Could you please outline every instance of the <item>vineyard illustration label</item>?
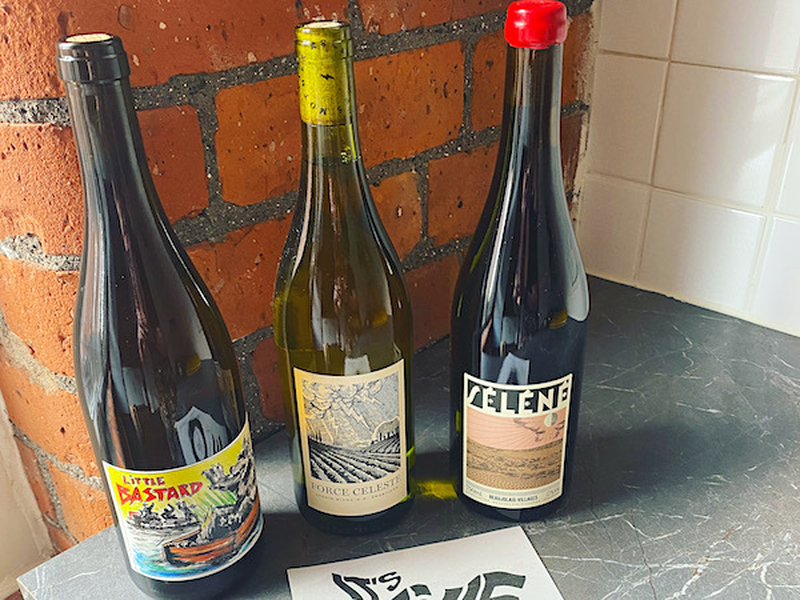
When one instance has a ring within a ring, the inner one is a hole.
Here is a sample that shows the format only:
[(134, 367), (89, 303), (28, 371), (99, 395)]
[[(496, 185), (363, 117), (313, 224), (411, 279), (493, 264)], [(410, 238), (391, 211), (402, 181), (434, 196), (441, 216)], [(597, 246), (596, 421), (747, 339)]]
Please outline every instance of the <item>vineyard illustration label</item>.
[(523, 509), (542, 505), (560, 496), (563, 492), (564, 451), (572, 388), (572, 374), (545, 383), (524, 385), (501, 384), (485, 381), (464, 373), (464, 417), (463, 454), (464, 494), (472, 499), (497, 508)]
[(134, 571), (151, 578), (166, 581), (185, 581), (212, 574), (239, 560), (256, 543), (262, 524), (249, 427), (246, 422), (238, 437), (225, 448), (207, 459), (185, 467), (162, 471), (135, 471), (119, 468), (105, 462), (103, 464), (129, 561)]
[(351, 376), (318, 375), (295, 368), (294, 373), (308, 502), (312, 508), (328, 514), (340, 516), (359, 516), (386, 510), (399, 502), (407, 495), (405, 413), (402, 409), (404, 396), (403, 360), (376, 372)]

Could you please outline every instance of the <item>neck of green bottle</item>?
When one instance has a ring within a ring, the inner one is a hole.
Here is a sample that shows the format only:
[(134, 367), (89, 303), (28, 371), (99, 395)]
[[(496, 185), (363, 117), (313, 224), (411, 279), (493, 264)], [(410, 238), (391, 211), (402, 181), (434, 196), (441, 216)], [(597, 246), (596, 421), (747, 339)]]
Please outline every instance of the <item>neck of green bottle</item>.
[(125, 213), (134, 210), (150, 213), (157, 202), (155, 190), (147, 165), (140, 131), (133, 103), (131, 90), (127, 77), (95, 83), (65, 83), (72, 125), (80, 162), (87, 214)]
[(303, 122), (302, 127), (302, 149), (304, 160), (310, 166), (343, 168), (351, 165), (354, 173), (363, 171), (363, 164), (360, 149), (355, 118), (344, 123), (329, 125), (322, 125)]
[(303, 135), (302, 139), (304, 156), (309, 163), (313, 164), (333, 162), (350, 163), (361, 162), (361, 157), (357, 124), (355, 100), (355, 86), (352, 60), (349, 56), (336, 59), (320, 60), (301, 60), (299, 67), (301, 89), (300, 94)]
[(302, 144), (303, 160), (300, 189), (307, 197), (309, 207), (314, 206), (335, 220), (366, 214), (367, 205), (371, 202), (359, 142), (356, 112), (353, 68), (352, 59), (345, 58), (312, 65), (300, 65), (307, 80), (316, 75), (324, 82), (316, 87), (310, 85), (302, 86), (305, 78), (301, 77), (301, 101), (306, 103), (305, 107), (301, 106), (302, 120)]
[(561, 81), (563, 46), (557, 45), (544, 49), (533, 49), (508, 47), (504, 99), (504, 110), (501, 131), (501, 152), (519, 154), (520, 149), (524, 150), (524, 162), (530, 165), (535, 164), (540, 172), (543, 168), (556, 172), (561, 178), (560, 136)]

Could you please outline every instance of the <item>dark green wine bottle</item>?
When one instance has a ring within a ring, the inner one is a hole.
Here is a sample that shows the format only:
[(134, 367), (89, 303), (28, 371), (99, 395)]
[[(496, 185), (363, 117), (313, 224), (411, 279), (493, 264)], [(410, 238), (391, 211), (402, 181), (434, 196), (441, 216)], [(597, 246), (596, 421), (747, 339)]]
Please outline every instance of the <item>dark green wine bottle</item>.
[(410, 394), (413, 339), (410, 303), (399, 260), (383, 228), (371, 197), (360, 152), (356, 121), (351, 39), (348, 25), (340, 22), (314, 22), (296, 28), (296, 44), (299, 68), (303, 155), (301, 182), (292, 225), (280, 262), (275, 290), (274, 327), (284, 394), (298, 505), (303, 515), (317, 527), (340, 533), (363, 533), (393, 524), (409, 506), (412, 497), (414, 448)]
[(237, 361), (222, 316), (170, 226), (160, 204), (147, 166), (128, 78), (129, 66), (120, 39), (103, 33), (69, 36), (58, 43), (58, 68), (65, 87), (81, 169), (85, 201), (85, 234), (74, 330), (74, 352), (77, 389), (132, 579), (146, 592), (197, 597), (214, 596), (240, 579), (244, 557), (257, 541), (262, 525), (249, 430), (243, 404)]
[(495, 517), (523, 522), (545, 516), (563, 502), (574, 452), (589, 302), (585, 275), (569, 217), (563, 185), (559, 139), (562, 50), (567, 31), (566, 6), (554, 0), (522, 0), (509, 6), (505, 27), (508, 48), (504, 108), (499, 152), (488, 198), (457, 281), (452, 313), (451, 455), (458, 494), (471, 508)]

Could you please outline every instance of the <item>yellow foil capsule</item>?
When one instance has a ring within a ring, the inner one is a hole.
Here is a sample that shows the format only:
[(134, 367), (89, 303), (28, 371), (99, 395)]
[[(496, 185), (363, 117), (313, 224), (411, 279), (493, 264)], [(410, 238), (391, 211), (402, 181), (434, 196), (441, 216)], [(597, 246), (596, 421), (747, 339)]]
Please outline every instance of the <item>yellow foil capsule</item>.
[(352, 47), (349, 24), (337, 21), (320, 21), (301, 25), (296, 30), (296, 49), (300, 90), (300, 108), (302, 121), (316, 125), (332, 125), (344, 123), (351, 92), (347, 83), (348, 58), (352, 56)]

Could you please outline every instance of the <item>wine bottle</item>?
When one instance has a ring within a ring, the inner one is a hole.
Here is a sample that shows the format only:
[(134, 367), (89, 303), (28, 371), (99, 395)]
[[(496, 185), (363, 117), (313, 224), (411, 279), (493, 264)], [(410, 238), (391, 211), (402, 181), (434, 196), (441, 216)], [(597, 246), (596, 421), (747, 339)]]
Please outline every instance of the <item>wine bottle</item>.
[(249, 428), (244, 409), (236, 356), (220, 312), (175, 235), (161, 207), (147, 166), (128, 77), (130, 68), (120, 39), (106, 33), (67, 36), (58, 43), (58, 68), (65, 87), (82, 176), (85, 201), (85, 233), (74, 329), (74, 353), (77, 390), (131, 576), (145, 592), (212, 597), (241, 578), (242, 560), (259, 538), (262, 525)]
[(563, 186), (559, 141), (562, 51), (567, 29), (566, 6), (554, 0), (524, 0), (510, 4), (505, 23), (505, 38), (508, 44), (503, 116), (498, 156), (486, 204), (465, 257), (456, 286), (451, 316), (451, 455), (456, 490), (469, 507), (494, 517), (521, 522), (546, 516), (563, 501), (574, 450), (589, 303), (586, 278), (571, 225)]
[(340, 533), (364, 533), (393, 524), (408, 508), (412, 495), (411, 467), (415, 458), (410, 393), (413, 340), (411, 309), (400, 263), (378, 216), (366, 180), (357, 131), (350, 30), (346, 22), (322, 21), (299, 26), (296, 35), (302, 128), (302, 174), (293, 220), (277, 271), (274, 307), (274, 338), (277, 347), (299, 510), (314, 526)]

